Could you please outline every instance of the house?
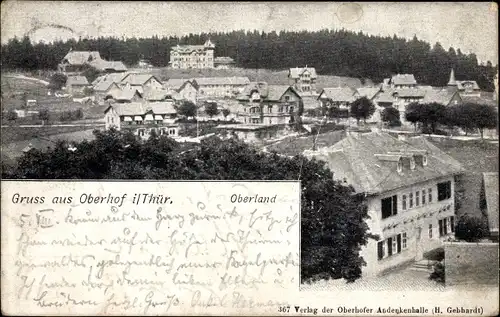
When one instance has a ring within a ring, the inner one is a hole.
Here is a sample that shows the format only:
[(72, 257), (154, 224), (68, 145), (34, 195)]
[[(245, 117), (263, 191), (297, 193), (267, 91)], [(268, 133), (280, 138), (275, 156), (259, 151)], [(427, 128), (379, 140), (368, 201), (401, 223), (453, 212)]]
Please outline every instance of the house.
[(140, 92), (135, 88), (131, 88), (124, 87), (121, 89), (117, 90), (113, 90), (105, 96), (104, 100), (112, 100), (117, 103), (129, 103), (141, 101), (143, 98), (143, 94)]
[(94, 60), (89, 63), (89, 65), (93, 67), (99, 71), (105, 73), (122, 73), (127, 71), (127, 67), (120, 61), (108, 61), (100, 59), (96, 60)]
[(152, 102), (173, 101), (175, 96), (171, 93), (173, 92), (166, 89), (146, 89), (143, 94), (143, 99)]
[(461, 95), (466, 95), (479, 96), (480, 94), (480, 88), (476, 81), (470, 80), (465, 80), (459, 81), (455, 79), (455, 76), (453, 68), (450, 73), (450, 76), (448, 84), (449, 87), (453, 87), (457, 89)]
[(262, 143), (270, 139), (280, 137), (286, 135), (288, 131), (287, 127), (276, 125), (248, 124), (226, 124), (215, 127), (223, 138), (236, 138), (245, 142), (252, 143)]
[(197, 69), (210, 68), (214, 68), (214, 54), (215, 46), (209, 39), (202, 45), (179, 45), (171, 47), (170, 52), (170, 60), (169, 65), (171, 68), (182, 69), (189, 69), (193, 68)]
[(145, 89), (162, 89), (163, 86), (160, 80), (155, 76), (150, 74), (134, 73), (129, 73), (120, 81), (119, 85), (129, 88), (133, 88), (137, 89), (141, 93), (143, 93)]
[(180, 100), (188, 100), (196, 104), (198, 95), (198, 90), (195, 86), (190, 80), (184, 79), (174, 79), (172, 78), (165, 82), (163, 86), (169, 90), (175, 91), (176, 97)]
[(363, 247), (361, 254), (368, 265), (363, 270), (364, 275), (373, 276), (402, 265), (423, 259), (427, 252), (442, 246), (444, 240), (454, 236), (455, 210), (454, 196), (456, 175), (463, 173), (464, 169), (458, 162), (421, 136), (404, 139), (395, 138), (386, 133), (377, 132), (361, 133), (350, 132), (344, 139), (330, 147), (323, 148), (317, 151), (305, 151), (304, 155), (325, 161), (334, 173), (333, 178), (352, 186), (356, 193), (364, 193), (370, 218), (367, 222), (370, 232), (379, 236), (379, 241), (370, 239), (367, 245)]
[(214, 65), (216, 69), (226, 69), (233, 68), (235, 65), (235, 60), (230, 57), (216, 57), (214, 61)]
[(302, 95), (316, 95), (316, 82), (317, 76), (316, 71), (314, 67), (306, 67), (301, 68), (297, 67), (289, 69), (288, 79), (289, 77), (289, 84), (294, 87), (294, 89)]
[(89, 82), (85, 76), (68, 76), (67, 79), (65, 86), (65, 89), (68, 93), (73, 94), (78, 93), (82, 94), (85, 88), (90, 86)]
[(240, 107), (237, 112), (237, 119), (245, 123), (274, 125), (275, 124), (288, 124), (294, 121), (294, 116), (298, 110), (301, 97), (297, 91), (292, 86), (282, 85), (270, 85), (262, 83), (251, 83), (237, 98), (240, 104)]
[(234, 97), (241, 93), (244, 89), (250, 82), (249, 77), (201, 77), (191, 79), (190, 82), (197, 88), (198, 92), (198, 98), (227, 98)]
[(417, 82), (413, 74), (397, 74), (389, 78), (384, 79), (383, 86), (383, 90), (385, 90), (389, 88), (395, 89), (408, 88), (416, 88), (417, 86)]
[(431, 89), (426, 91), (422, 103), (437, 103), (441, 104), (445, 106), (450, 106), (457, 105), (462, 103), (462, 98), (457, 90), (445, 88), (437, 89)]
[(482, 183), (480, 205), (483, 213), (487, 216), (490, 235), (490, 238), (495, 241), (498, 241), (499, 229), (499, 172), (489, 172), (487, 173), (483, 173), (483, 178)]
[(63, 72), (79, 72), (83, 71), (88, 67), (89, 63), (95, 60), (101, 60), (100, 52), (96, 51), (74, 51), (70, 50), (61, 61), (58, 66), (58, 71)]
[(327, 114), (331, 107), (337, 111), (336, 118), (348, 118), (351, 103), (356, 100), (355, 91), (349, 87), (336, 87), (334, 88), (326, 88), (322, 89), (317, 99), (322, 110), (322, 113)]
[(173, 137), (178, 137), (178, 125), (174, 123), (177, 113), (173, 102), (157, 102), (153, 103), (133, 102), (134, 103), (113, 104), (109, 105), (104, 112), (105, 116), (105, 126), (106, 130), (113, 128), (123, 131), (130, 131), (134, 134), (142, 138), (147, 138), (153, 133), (160, 135), (167, 135)]

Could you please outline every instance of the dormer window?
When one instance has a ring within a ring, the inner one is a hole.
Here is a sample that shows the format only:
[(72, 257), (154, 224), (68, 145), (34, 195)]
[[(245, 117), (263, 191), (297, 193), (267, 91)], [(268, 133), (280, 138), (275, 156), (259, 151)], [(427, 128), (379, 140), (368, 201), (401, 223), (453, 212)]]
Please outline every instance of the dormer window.
[(397, 164), (397, 172), (400, 173), (402, 172), (403, 166), (402, 160), (400, 159)]
[(427, 155), (424, 155), (423, 157), (423, 161), (422, 162), (423, 166), (427, 166)]

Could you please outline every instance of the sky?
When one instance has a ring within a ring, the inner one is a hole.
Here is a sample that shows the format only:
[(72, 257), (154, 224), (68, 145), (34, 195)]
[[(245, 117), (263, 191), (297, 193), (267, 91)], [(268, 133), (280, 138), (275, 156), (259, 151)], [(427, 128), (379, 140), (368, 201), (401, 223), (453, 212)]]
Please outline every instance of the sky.
[(78, 1), (11, 1), (1, 2), (1, 40), (3, 44), (15, 36), (29, 35), (35, 41), (50, 41), (72, 37), (93, 37), (102, 36), (135, 37), (166, 36), (215, 31), (248, 30), (261, 30), (265, 31), (294, 30), (346, 29), (376, 35), (396, 35), (411, 39), (414, 35), (433, 44), (439, 42), (447, 49), (451, 46), (465, 53), (475, 53), (481, 63), (490, 60), (496, 65), (498, 58), (498, 7), (494, 2), (422, 3), (370, 3), (366, 2), (352, 3), (330, 2), (162, 2)]

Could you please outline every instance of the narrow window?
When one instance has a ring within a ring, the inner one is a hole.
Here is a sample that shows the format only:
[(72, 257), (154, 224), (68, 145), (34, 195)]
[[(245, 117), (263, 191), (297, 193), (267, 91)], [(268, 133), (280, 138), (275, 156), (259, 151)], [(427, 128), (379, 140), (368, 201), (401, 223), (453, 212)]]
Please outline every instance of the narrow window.
[(426, 191), (424, 188), (422, 191), (422, 205), (425, 205), (426, 203)]
[(402, 195), (402, 210), (406, 210), (407, 208), (407, 197), (406, 195)]
[(410, 193), (409, 196), (409, 208), (413, 208), (413, 193)]
[(450, 222), (451, 232), (454, 233), (455, 231), (455, 225), (454, 216), (451, 216), (450, 218)]
[(377, 245), (378, 253), (378, 260), (380, 260), (384, 258), (385, 254), (384, 254), (385, 252), (384, 247), (385, 241), (379, 241)]
[(433, 235), (433, 228), (432, 224), (429, 224), (428, 232), (429, 238), (430, 239), (432, 239)]
[(428, 191), (428, 202), (431, 203), (433, 199), (432, 192), (432, 188), (429, 188)]
[(415, 205), (417, 208), (420, 204), (420, 191), (416, 191), (415, 196)]
[(393, 253), (393, 238), (388, 238), (387, 240), (388, 252), (388, 256), (391, 256)]
[(397, 237), (397, 253), (400, 253), (401, 252), (402, 244), (402, 239), (401, 234), (398, 234)]
[(407, 248), (407, 234), (408, 233), (404, 232), (402, 234), (402, 248), (405, 249)]

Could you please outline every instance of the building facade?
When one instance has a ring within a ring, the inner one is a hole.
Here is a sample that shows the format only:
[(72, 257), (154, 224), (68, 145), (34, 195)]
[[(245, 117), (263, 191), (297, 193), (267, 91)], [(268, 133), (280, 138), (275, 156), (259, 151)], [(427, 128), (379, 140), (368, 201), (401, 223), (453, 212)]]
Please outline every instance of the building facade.
[(302, 68), (297, 67), (295, 68), (290, 68), (288, 76), (289, 80), (289, 84), (294, 87), (294, 89), (302, 95), (316, 95), (316, 82), (317, 76), (315, 68), (306, 66)]
[(237, 115), (238, 120), (244, 123), (273, 125), (293, 123), (301, 101), (301, 97), (293, 87), (284, 85), (268, 85), (265, 83), (255, 83), (248, 86), (246, 90), (236, 98), (240, 104)]
[(242, 92), (245, 88), (250, 82), (249, 77), (202, 77), (189, 80), (197, 90), (198, 94), (197, 93), (198, 98), (202, 99), (213, 98), (231, 98), (235, 97)]
[(166, 135), (170, 137), (178, 137), (179, 128), (175, 121), (177, 114), (173, 102), (160, 102), (148, 103), (136, 102), (134, 103), (113, 104), (108, 106), (104, 113), (105, 125), (106, 130), (113, 128), (123, 131), (129, 131), (143, 139), (147, 139), (151, 134), (156, 133), (156, 135)]
[(179, 45), (171, 47), (170, 54), (170, 60), (169, 65), (171, 68), (182, 69), (193, 69), (214, 68), (214, 54), (215, 46), (209, 39), (202, 45)]
[(366, 193), (366, 203), (371, 219), (367, 220), (370, 232), (379, 236), (379, 241), (370, 239), (367, 245), (363, 247), (361, 254), (367, 264), (363, 271), (363, 276), (375, 276), (401, 265), (424, 259), (428, 252), (442, 246), (444, 241), (454, 236), (455, 212), (454, 196), (455, 186), (454, 177), (464, 171), (459, 163), (422, 137), (399, 140), (385, 133), (370, 132), (368, 133), (351, 133), (343, 140), (328, 148), (305, 152), (306, 156), (322, 159), (335, 171), (334, 178), (342, 182), (352, 185), (356, 192)]

